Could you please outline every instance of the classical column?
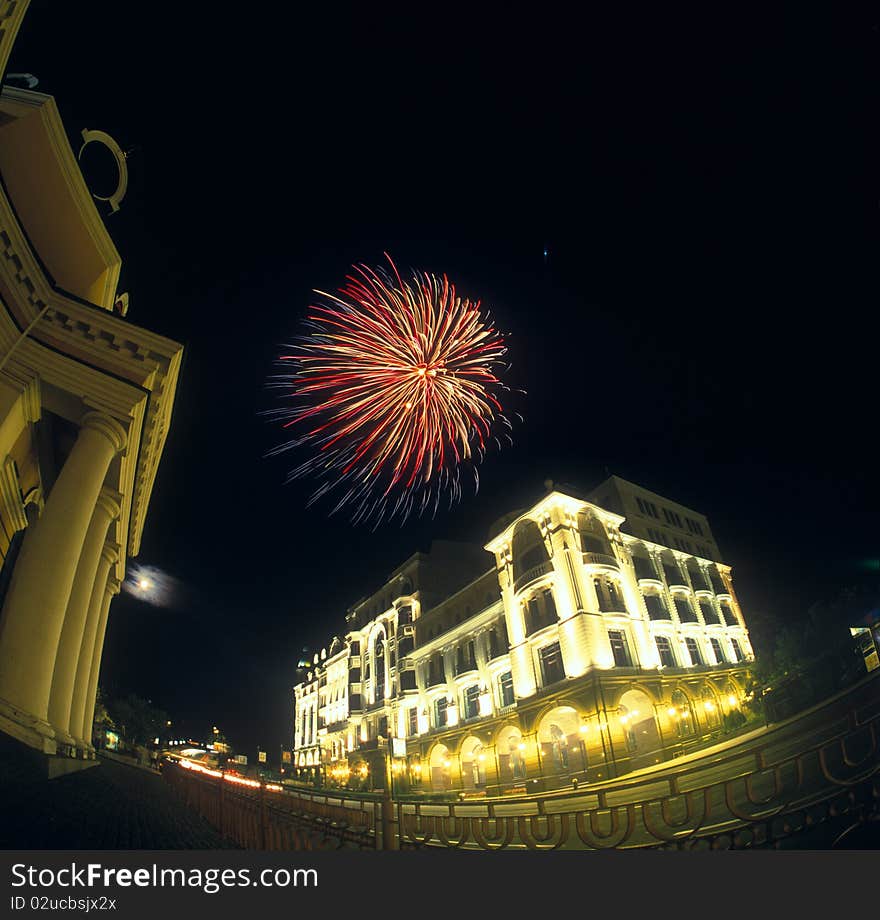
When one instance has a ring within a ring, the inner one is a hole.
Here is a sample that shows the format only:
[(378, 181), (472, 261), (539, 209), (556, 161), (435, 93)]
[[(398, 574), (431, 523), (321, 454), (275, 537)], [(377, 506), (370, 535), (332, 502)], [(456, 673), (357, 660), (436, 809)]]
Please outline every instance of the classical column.
[(105, 634), (110, 604), (114, 595), (119, 593), (122, 584), (112, 576), (108, 579), (105, 587), (96, 629), (95, 638), (83, 711), (84, 717), (78, 733), (74, 731), (80, 738), (84, 739), (88, 746), (87, 750), (91, 747), (92, 731), (97, 689)]
[(0, 728), (47, 753), (56, 753), (55, 733), (48, 721), (48, 708), (57, 651), (68, 603), (83, 545), (102, 485), (112, 459), (126, 444), (126, 433), (120, 423), (104, 413), (90, 412), (83, 417), (79, 435), (54, 484), (37, 527), (27, 533), (12, 578), (3, 611), (3, 627), (0, 636)]
[(108, 540), (103, 546), (92, 589), (85, 624), (81, 641), (71, 704), (68, 730), (83, 751), (87, 750), (91, 742), (91, 736), (80, 734), (84, 722), (87, 696), (90, 680), (92, 659), (95, 651), (95, 644), (111, 567), (118, 560), (118, 548), (112, 540)]
[(120, 509), (110, 490), (103, 488), (99, 496), (85, 538), (73, 583), (57, 651), (48, 713), (50, 723), (55, 730), (57, 743), (72, 746), (82, 720), (74, 723), (71, 719), (74, 686), (79, 681), (77, 671), (81, 661), (81, 651), (89, 607), (99, 569), (103, 569), (102, 588), (105, 584), (110, 564), (102, 564), (102, 552), (110, 523), (118, 517)]

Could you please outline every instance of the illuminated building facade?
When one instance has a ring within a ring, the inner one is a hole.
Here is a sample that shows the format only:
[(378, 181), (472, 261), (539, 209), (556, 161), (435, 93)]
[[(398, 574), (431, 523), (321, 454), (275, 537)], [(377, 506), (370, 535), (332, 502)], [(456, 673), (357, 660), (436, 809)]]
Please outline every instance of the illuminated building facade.
[[(127, 558), (138, 554), (150, 496), (169, 427), (183, 347), (128, 321), (128, 296), (117, 291), (121, 261), (82, 174), (53, 97), (6, 84), (0, 94), (0, 549), (0, 730), (45, 755), (50, 776), (94, 758), (91, 727), (109, 607), (124, 578)], [(28, 4), (6, 4), (0, 14), (0, 72), (4, 73), (11, 46)], [(127, 181), (124, 156), (109, 136), (84, 131), (83, 144), (100, 140), (113, 154), (120, 170), (118, 187), (102, 206), (117, 209)]]
[(348, 611), (346, 632), (315, 657), (304, 681), (295, 687), (294, 768), (302, 778), (321, 772), (325, 780), (383, 786), (390, 765), (396, 790), (476, 794), (552, 789), (604, 779), (675, 757), (709, 743), (743, 722), (740, 710), (753, 651), (727, 566), (721, 562), (706, 516), (613, 476), (583, 499), (555, 490), (527, 510), (512, 513), (495, 525), (482, 562), (466, 547), (458, 546), (459, 564), (452, 563), (452, 544), (434, 544), (430, 553), (413, 555), (378, 591)]

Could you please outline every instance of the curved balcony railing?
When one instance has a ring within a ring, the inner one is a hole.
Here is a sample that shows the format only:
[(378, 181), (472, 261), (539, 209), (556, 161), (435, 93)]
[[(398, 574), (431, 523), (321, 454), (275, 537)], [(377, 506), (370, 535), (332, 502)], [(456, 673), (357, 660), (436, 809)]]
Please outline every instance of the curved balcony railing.
[(529, 583), (552, 571), (553, 566), (549, 559), (538, 565), (531, 567), (514, 580), (514, 591), (517, 592), (523, 587)]
[(619, 569), (619, 564), (617, 560), (614, 556), (608, 554), (588, 552), (583, 554), (583, 561), (585, 565), (599, 565)]

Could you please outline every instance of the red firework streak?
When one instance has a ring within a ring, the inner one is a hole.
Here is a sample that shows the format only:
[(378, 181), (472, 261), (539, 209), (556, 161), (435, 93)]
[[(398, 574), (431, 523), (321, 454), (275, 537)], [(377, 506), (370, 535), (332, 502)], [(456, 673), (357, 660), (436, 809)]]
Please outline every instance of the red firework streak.
[(282, 388), (295, 404), (276, 412), (298, 436), (274, 452), (305, 445), (311, 448), (310, 458), (290, 473), (290, 479), (313, 474), (323, 481), (311, 501), (334, 489), (342, 493), (333, 511), (345, 505), (354, 506), (353, 521), (390, 518), (437, 508), (444, 495), (451, 505), (461, 494), (461, 470), (470, 469), (478, 485), (476, 467), (492, 441), (500, 446), (499, 431), (511, 429), (498, 396), (508, 389), (499, 378), (507, 346), (477, 302), (459, 297), (449, 279), (415, 271), (406, 283), (386, 253), (391, 270), (357, 265), (336, 296), (317, 291), (327, 302), (310, 307), (307, 322), (311, 333), (300, 338), (291, 353), (280, 356), (289, 372), (276, 377), (274, 386)]

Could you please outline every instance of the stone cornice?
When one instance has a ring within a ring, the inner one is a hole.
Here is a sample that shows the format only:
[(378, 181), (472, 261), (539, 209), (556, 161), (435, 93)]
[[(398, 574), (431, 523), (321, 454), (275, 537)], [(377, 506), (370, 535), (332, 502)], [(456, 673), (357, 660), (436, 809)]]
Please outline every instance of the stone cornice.
[(125, 421), (131, 419), (128, 455), (133, 459), (118, 490), (129, 498), (123, 513), (123, 532), (128, 532), (127, 553), (133, 556), (138, 553), (149, 500), (168, 430), (183, 353), (181, 344), (139, 327), (111, 313), (80, 302), (68, 294), (53, 287), (33, 253), (4, 193), (0, 190), (0, 285), (12, 295), (0, 312), (0, 356), (21, 338), (21, 332), (48, 306), (44, 315), (3, 370), (26, 377), (38, 376), (67, 392), (83, 394), (83, 402)]
[(625, 521), (625, 517), (606, 510), (590, 502), (578, 499), (561, 492), (553, 491), (520, 515), (483, 547), (489, 552), (498, 553), (505, 544), (509, 544), (517, 525), (524, 520), (531, 520), (540, 525), (542, 518), (549, 514), (554, 508), (561, 507), (568, 513), (576, 517), (580, 512), (589, 511), (596, 515), (605, 524), (617, 528)]
[(45, 94), (9, 86), (3, 86), (0, 101), (7, 116), (39, 118), (54, 161), (60, 170), (65, 185), (76, 210), (79, 221), (105, 269), (105, 275), (98, 305), (106, 310), (111, 310), (115, 301), (121, 263), (121, 259), (82, 175), (75, 155), (71, 147), (54, 98)]

